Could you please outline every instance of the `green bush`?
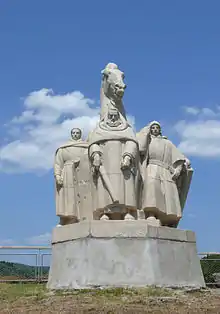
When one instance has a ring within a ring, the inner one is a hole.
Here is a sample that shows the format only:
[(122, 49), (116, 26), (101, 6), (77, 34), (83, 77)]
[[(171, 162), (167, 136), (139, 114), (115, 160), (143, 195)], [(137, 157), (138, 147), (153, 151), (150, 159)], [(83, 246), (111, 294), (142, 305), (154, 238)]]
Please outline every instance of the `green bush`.
[(204, 257), (200, 260), (203, 273), (206, 284), (215, 283), (215, 278), (214, 274), (216, 273), (220, 273), (220, 254), (211, 254)]

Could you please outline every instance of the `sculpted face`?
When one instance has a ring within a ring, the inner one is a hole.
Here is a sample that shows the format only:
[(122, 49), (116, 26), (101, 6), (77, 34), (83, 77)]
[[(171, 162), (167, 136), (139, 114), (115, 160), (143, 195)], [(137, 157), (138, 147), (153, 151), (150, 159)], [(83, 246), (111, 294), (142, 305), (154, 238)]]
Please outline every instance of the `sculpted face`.
[(157, 124), (153, 124), (150, 129), (150, 133), (155, 136), (157, 136), (161, 134), (161, 129), (159, 125)]
[(116, 98), (120, 98), (121, 99), (123, 97), (126, 86), (123, 80), (124, 80), (124, 73), (119, 70), (120, 69), (115, 68), (114, 69), (108, 70), (105, 71), (104, 74), (106, 76), (108, 85), (111, 92)]
[(81, 130), (77, 128), (73, 128), (71, 131), (71, 136), (73, 140), (77, 140), (81, 139), (82, 134)]
[(118, 111), (110, 111), (108, 114), (108, 118), (106, 123), (110, 126), (112, 127), (116, 127), (120, 125), (121, 123), (120, 117)]

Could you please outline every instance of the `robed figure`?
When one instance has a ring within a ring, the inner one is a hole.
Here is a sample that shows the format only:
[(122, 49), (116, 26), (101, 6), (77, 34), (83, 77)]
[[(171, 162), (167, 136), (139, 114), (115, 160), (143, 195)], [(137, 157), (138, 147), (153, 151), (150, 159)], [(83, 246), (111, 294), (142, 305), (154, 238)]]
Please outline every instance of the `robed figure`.
[(58, 148), (55, 154), (54, 171), (56, 190), (56, 215), (60, 217), (60, 222), (59, 226), (62, 225), (73, 223), (90, 218), (89, 216), (89, 212), (91, 200), (90, 178), (88, 156), (88, 143), (82, 140), (82, 134), (81, 129), (75, 128), (71, 130), (71, 139), (66, 143)]
[(153, 121), (146, 127), (141, 130), (138, 135), (138, 136), (142, 167), (142, 179), (143, 183), (140, 196), (141, 198), (141, 207), (144, 212), (149, 223), (157, 226), (162, 225), (173, 227), (176, 227), (182, 216), (182, 213), (191, 181), (192, 173), (193, 171), (188, 160), (177, 148), (172, 142), (162, 135), (160, 123), (156, 121)]
[(127, 121), (120, 119), (120, 115), (117, 109), (111, 108), (90, 135), (89, 140), (89, 157), (91, 165), (92, 177), (92, 193), (93, 203), (94, 219), (118, 219), (135, 219), (137, 212), (136, 181), (137, 170), (139, 154), (138, 151), (138, 144), (132, 128)]

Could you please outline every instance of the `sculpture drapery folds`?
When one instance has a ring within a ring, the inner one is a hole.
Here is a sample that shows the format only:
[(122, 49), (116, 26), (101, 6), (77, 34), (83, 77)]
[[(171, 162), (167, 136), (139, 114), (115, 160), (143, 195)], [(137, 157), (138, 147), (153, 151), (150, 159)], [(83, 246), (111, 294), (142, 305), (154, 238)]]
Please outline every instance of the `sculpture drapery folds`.
[(100, 119), (95, 128), (90, 133), (86, 142), (81, 139), (82, 131), (76, 128), (71, 131), (72, 139), (58, 148), (55, 154), (54, 172), (56, 185), (56, 212), (60, 219), (60, 225), (81, 221), (85, 219), (118, 220), (131, 220), (142, 219), (146, 219), (146, 223), (156, 226), (164, 225), (176, 228), (181, 217), (189, 189), (193, 172), (189, 161), (168, 138), (162, 135), (161, 127), (159, 122), (153, 121), (145, 127), (136, 135), (132, 127), (127, 120), (123, 100), (123, 96), (125, 91), (124, 74), (115, 63), (109, 63), (102, 72), (102, 79), (100, 95), (101, 104)]
[(162, 135), (160, 123), (156, 121), (153, 121), (146, 127), (141, 130), (138, 135), (139, 145), (140, 149), (142, 177), (143, 183), (141, 187), (141, 208), (145, 213), (147, 221), (156, 225), (166, 225), (172, 227), (177, 226), (179, 221), (182, 216), (183, 205), (184, 206), (192, 176), (192, 168), (188, 167), (186, 162), (186, 158), (176, 147), (172, 142)]

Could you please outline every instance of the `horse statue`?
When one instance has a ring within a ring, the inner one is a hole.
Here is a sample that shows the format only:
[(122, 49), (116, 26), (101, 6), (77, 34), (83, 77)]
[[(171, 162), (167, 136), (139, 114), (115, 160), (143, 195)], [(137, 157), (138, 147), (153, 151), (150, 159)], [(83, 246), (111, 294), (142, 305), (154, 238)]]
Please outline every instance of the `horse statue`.
[(101, 109), (100, 114), (100, 120), (104, 119), (108, 113), (110, 109), (117, 109), (120, 115), (121, 120), (125, 122), (127, 122), (126, 114), (125, 111), (122, 99), (123, 97), (126, 86), (123, 80), (124, 80), (124, 72), (120, 71), (117, 65), (113, 63), (108, 63), (103, 71), (101, 72), (103, 76), (102, 77), (100, 96)]

